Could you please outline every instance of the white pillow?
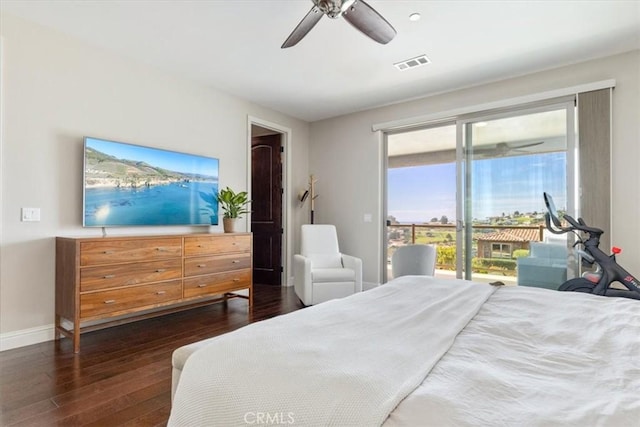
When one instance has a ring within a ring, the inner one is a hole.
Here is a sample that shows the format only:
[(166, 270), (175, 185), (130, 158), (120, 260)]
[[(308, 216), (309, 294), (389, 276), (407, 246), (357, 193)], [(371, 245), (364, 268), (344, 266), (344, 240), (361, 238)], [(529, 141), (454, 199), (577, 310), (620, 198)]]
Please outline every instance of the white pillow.
[(342, 268), (342, 259), (340, 253), (335, 253), (333, 254), (309, 254), (308, 256), (311, 260), (312, 264), (312, 268)]

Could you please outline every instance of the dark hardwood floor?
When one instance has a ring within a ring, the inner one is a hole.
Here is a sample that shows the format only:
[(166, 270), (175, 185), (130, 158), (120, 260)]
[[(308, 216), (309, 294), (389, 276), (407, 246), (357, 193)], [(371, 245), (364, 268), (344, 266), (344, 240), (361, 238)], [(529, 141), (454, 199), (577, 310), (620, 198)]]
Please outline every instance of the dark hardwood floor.
[(89, 333), (81, 335), (80, 354), (74, 354), (69, 338), (0, 352), (0, 426), (165, 426), (170, 412), (171, 368), (171, 353), (180, 346), (228, 332), (254, 322), (303, 308), (292, 288), (255, 285), (253, 313), (248, 313), (246, 300), (238, 298), (204, 307)]

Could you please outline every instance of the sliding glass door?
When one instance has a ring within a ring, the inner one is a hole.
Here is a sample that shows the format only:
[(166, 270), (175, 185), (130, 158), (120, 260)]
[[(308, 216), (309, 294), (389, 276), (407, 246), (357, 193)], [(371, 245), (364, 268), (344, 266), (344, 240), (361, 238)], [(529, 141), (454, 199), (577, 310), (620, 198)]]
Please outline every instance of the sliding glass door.
[[(533, 242), (552, 242), (566, 246), (566, 240), (558, 239), (544, 230), (544, 209), (543, 191), (552, 194), (558, 205), (570, 210), (574, 209), (575, 168), (574, 131), (574, 107), (572, 101), (557, 104), (472, 117), (460, 117), (453, 121), (438, 123), (427, 127), (387, 135), (388, 164), (387, 169), (387, 249), (386, 264), (390, 266), (391, 255), (398, 246), (415, 243), (436, 244), (438, 253), (436, 275), (486, 281), (500, 281), (510, 284), (517, 284), (517, 258), (529, 256)], [(390, 269), (386, 269), (387, 278), (391, 278)]]
[(544, 229), (545, 206), (542, 193), (547, 192), (565, 209), (573, 209), (574, 168), (573, 131), (574, 110), (573, 102), (465, 119), (458, 121), (460, 149), (458, 153), (458, 205), (457, 217), (462, 219), (457, 242), (457, 258), (462, 261), (458, 266), (459, 277), (477, 281), (501, 281), (507, 284), (516, 284), (518, 280), (518, 258), (529, 256), (536, 242), (554, 243), (566, 246), (566, 235), (557, 237)]
[(433, 244), (437, 246), (437, 275), (455, 278), (456, 272), (456, 122), (445, 122), (418, 129), (387, 135), (387, 221), (385, 267), (383, 273), (389, 280), (392, 276), (391, 265), (392, 255), (398, 247), (410, 244)]

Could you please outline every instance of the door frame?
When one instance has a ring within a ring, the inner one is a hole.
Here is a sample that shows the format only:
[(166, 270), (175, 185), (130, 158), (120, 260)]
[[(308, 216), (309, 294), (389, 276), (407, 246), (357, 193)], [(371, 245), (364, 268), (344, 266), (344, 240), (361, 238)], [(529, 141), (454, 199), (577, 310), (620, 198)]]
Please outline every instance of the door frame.
[[(283, 274), (281, 280), (281, 286), (293, 286), (289, 279), (292, 275), (289, 261), (292, 256), (291, 251), (294, 246), (292, 242), (293, 234), (288, 231), (292, 229), (292, 215), (290, 215), (291, 199), (289, 190), (291, 177), (291, 146), (292, 130), (285, 126), (253, 116), (247, 115), (247, 190), (250, 201), (252, 192), (251, 186), (252, 170), (252, 153), (251, 149), (252, 131), (252, 125), (256, 125), (268, 129), (272, 130), (281, 134), (281, 144), (283, 148), (282, 189), (283, 187), (282, 210), (282, 226), (283, 230), (282, 241), (282, 254)], [(247, 224), (251, 225), (251, 211), (247, 215)]]

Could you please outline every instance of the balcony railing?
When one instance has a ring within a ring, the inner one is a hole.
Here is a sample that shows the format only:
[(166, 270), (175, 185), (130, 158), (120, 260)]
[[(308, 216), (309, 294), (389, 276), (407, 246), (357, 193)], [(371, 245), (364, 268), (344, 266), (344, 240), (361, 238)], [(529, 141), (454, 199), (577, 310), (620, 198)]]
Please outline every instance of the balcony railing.
[[(410, 244), (422, 243), (426, 244), (433, 243), (438, 247), (438, 259), (436, 269), (441, 270), (456, 271), (456, 251), (455, 224), (431, 224), (388, 224), (388, 234), (389, 238), (388, 259), (389, 263), (395, 247)], [(518, 244), (518, 242), (506, 242), (493, 241), (492, 243), (500, 245), (500, 249), (495, 251), (491, 248), (489, 256), (479, 256), (477, 242), (483, 235), (490, 231), (511, 230), (538, 230), (531, 240), (543, 241), (545, 228), (543, 224), (531, 225), (501, 225), (475, 224), (471, 226), (473, 231), (472, 262), (472, 269), (474, 274), (481, 274), (498, 275), (504, 277), (516, 277), (516, 262), (513, 256), (513, 246), (508, 246)], [(402, 231), (400, 235), (392, 239), (394, 230)], [(520, 246), (529, 246), (524, 242), (520, 242)], [(501, 251), (505, 247), (509, 247), (508, 252)]]
[[(387, 228), (411, 228), (411, 243), (416, 244), (416, 229), (424, 228), (425, 229), (450, 229), (455, 230), (456, 228), (455, 224), (388, 224)], [(545, 226), (542, 224), (536, 225), (522, 226), (500, 225), (472, 225), (472, 229), (490, 229), (494, 230), (505, 229), (531, 229), (539, 231), (539, 241), (543, 240)]]

